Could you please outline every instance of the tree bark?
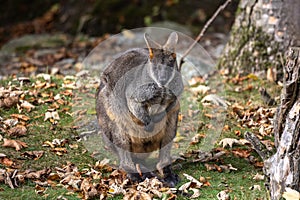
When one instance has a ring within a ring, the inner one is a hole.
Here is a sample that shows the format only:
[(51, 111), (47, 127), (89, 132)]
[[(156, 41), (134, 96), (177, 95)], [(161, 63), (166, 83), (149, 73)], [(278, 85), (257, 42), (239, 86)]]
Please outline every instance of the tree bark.
[(245, 138), (251, 143), (253, 147), (264, 161), (264, 172), (270, 182), (266, 183), (269, 187), (271, 199), (276, 200), (280, 199), (283, 193), (286, 189), (288, 187), (297, 191), (300, 191), (300, 113), (300, 47), (291, 47), (287, 56), (287, 63), (284, 68), (285, 75), (284, 80), (284, 85), (281, 96), (281, 103), (277, 110), (276, 116), (274, 120), (274, 129), (275, 145), (277, 149), (276, 153), (273, 156), (253, 133), (247, 132), (245, 134)]
[(231, 35), (228, 43), (224, 50), (223, 55), (219, 63), (219, 68), (228, 68), (235, 72), (246, 73), (258, 71), (265, 71), (269, 68), (276, 68), (278, 72), (282, 72), (281, 58), (288, 49), (289, 46), (300, 46), (300, 37), (299, 33), (300, 27), (299, 22), (300, 14), (300, 1), (296, 0), (241, 0), (236, 15), (236, 19), (231, 31)]
[(300, 119), (300, 47), (296, 48), (290, 48), (287, 58), (287, 63), (284, 68), (285, 72), (284, 85), (281, 96), (281, 104), (278, 109), (276, 118), (273, 125), (277, 124), (274, 130), (277, 152), (272, 157), (265, 161), (265, 170), (270, 179), (270, 191), (272, 200), (276, 200), (280, 198), (286, 187), (289, 187), (300, 192)]
[(275, 145), (276, 149), (274, 153), (268, 151), (255, 135), (248, 132), (245, 133), (245, 138), (249, 140), (253, 145), (253, 147), (264, 160), (264, 172), (268, 178), (271, 200), (279, 200), (288, 187), (300, 192), (300, 87), (300, 0), (241, 0), (239, 6), (235, 22), (232, 28), (231, 35), (228, 43), (224, 50), (223, 55), (219, 63), (219, 68), (227, 68), (234, 72), (242, 73), (265, 72), (270, 68), (275, 68), (280, 74), (283, 81), (283, 87), (281, 95), (281, 100), (274, 121), (274, 129)]

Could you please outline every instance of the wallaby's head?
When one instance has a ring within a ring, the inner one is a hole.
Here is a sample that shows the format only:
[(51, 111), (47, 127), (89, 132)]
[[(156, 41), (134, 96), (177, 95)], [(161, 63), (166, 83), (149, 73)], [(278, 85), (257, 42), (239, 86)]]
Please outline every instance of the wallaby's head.
[(176, 72), (178, 72), (178, 68), (176, 60), (175, 46), (176, 46), (178, 40), (178, 36), (176, 32), (172, 32), (169, 36), (165, 44), (161, 45), (156, 42), (149, 37), (147, 33), (146, 32), (144, 36), (149, 52), (149, 66), (148, 64), (150, 77), (161, 87), (165, 86), (169, 84), (173, 78)]

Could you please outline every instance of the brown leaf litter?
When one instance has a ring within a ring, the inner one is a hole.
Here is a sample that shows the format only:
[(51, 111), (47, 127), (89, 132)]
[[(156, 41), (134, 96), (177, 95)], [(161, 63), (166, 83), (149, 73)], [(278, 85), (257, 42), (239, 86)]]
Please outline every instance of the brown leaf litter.
[(12, 140), (4, 138), (3, 141), (5, 142), (1, 145), (4, 147), (8, 147), (15, 148), (16, 151), (18, 151), (24, 148), (28, 147), (28, 145), (24, 142), (22, 142), (18, 140)]

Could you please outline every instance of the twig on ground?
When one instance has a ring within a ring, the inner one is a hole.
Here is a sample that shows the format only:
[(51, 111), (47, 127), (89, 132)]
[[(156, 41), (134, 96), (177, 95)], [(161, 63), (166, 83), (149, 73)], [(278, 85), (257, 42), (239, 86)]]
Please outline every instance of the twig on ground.
[(253, 148), (259, 155), (263, 160), (268, 160), (266, 159), (270, 158), (272, 153), (268, 150), (267, 149), (265, 146), (253, 133), (246, 131), (244, 136), (246, 140), (247, 140), (252, 144)]

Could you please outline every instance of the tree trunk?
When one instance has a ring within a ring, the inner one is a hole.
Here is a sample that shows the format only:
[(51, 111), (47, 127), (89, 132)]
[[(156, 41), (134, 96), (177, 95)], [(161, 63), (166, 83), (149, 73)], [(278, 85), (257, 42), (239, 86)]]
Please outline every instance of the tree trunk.
[(289, 46), (300, 46), (300, 36), (299, 32), (300, 28), (300, 24), (299, 20), (300, 16), (300, 0), (241, 0), (236, 15), (236, 19), (231, 32), (231, 36), (227, 45), (224, 50), (223, 55), (219, 63), (219, 67), (224, 68), (228, 68), (233, 71), (237, 71), (241, 73), (245, 72), (246, 73), (258, 71), (265, 71), (269, 68), (275, 68), (282, 73), (282, 68), (281, 59)]
[[(253, 133), (246, 132), (245, 136), (253, 145), (256, 150), (263, 159), (265, 164), (264, 171), (269, 179), (270, 196), (272, 200), (279, 200), (288, 187), (300, 192), (300, 87), (300, 0), (241, 0), (237, 13), (236, 19), (231, 32), (231, 36), (220, 60), (219, 67), (231, 69), (232, 72), (247, 73), (259, 71), (259, 72), (274, 68), (281, 73), (281, 79), (283, 79), (283, 88), (281, 96), (281, 101), (274, 120), (274, 132), (276, 152), (273, 156)], [(284, 62), (282, 61), (285, 56), (286, 64), (282, 66)], [(284, 56), (288, 49), (288, 55)]]
[(275, 145), (277, 149), (276, 153), (272, 157), (270, 153), (266, 148), (253, 133), (247, 132), (245, 134), (245, 138), (250, 141), (253, 147), (264, 161), (264, 174), (268, 177), (269, 181), (270, 196), (272, 200), (278, 200), (286, 190), (287, 187), (300, 192), (300, 114), (300, 51), (300, 47), (291, 47), (287, 56), (287, 63), (284, 69), (285, 74), (284, 81), (284, 85), (281, 96), (281, 103), (277, 110), (276, 116), (274, 120), (274, 129)]
[(287, 63), (284, 69), (285, 73), (284, 82), (284, 87), (281, 96), (281, 104), (278, 108), (275, 120), (274, 121), (274, 130), (275, 142), (277, 149), (277, 153), (265, 161), (265, 170), (270, 179), (270, 191), (272, 199), (276, 200), (280, 198), (286, 187), (289, 187), (300, 192), (300, 118), (300, 48), (290, 48), (287, 58)]

